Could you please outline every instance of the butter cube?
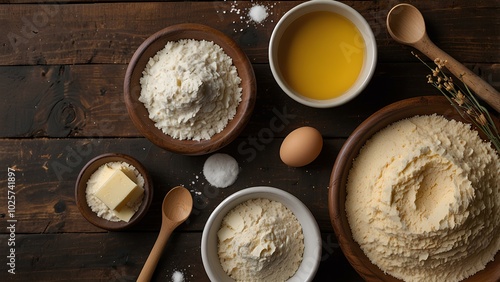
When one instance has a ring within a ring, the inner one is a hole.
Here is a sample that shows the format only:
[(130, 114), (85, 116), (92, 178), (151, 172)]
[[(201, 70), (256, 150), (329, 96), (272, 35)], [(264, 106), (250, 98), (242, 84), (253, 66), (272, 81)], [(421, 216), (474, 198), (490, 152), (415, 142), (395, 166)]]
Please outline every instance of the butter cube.
[(130, 178), (133, 182), (138, 183), (138, 181), (137, 177), (133, 171), (125, 167), (121, 167), (121, 171)]
[(118, 217), (121, 221), (122, 220), (126, 222), (129, 222), (132, 217), (135, 213), (135, 211), (127, 206), (123, 206), (120, 210), (113, 210), (113, 212), (117, 218)]
[(135, 201), (143, 194), (144, 190), (140, 187), (128, 177), (124, 172), (120, 170), (116, 170), (111, 175), (98, 189), (94, 195), (101, 200), (109, 209), (115, 210), (119, 210), (131, 201)]
[(98, 186), (100, 184), (98, 183), (103, 183), (116, 171), (107, 165), (105, 165), (101, 168), (103, 169), (99, 169), (99, 173), (95, 179), (95, 182), (93, 183), (97, 183)]

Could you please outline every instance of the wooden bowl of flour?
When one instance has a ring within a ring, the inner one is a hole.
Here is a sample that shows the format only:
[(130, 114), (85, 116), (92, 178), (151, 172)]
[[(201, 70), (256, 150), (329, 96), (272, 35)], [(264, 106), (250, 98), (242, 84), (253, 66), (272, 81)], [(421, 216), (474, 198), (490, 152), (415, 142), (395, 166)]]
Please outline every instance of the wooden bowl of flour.
[[(337, 157), (331, 174), (328, 198), (329, 216), (341, 249), (352, 266), (362, 277), (366, 281), (374, 282), (383, 281), (400, 281), (382, 270), (370, 261), (353, 237), (346, 213), (345, 205), (346, 199), (346, 185), (349, 173), (354, 160), (358, 155), (360, 150), (369, 139), (376, 133), (387, 126), (397, 121), (417, 115), (430, 115), (435, 113), (446, 118), (468, 123), (453, 107), (447, 99), (441, 96), (425, 96), (407, 99), (389, 105), (376, 112), (356, 128), (342, 147)], [(500, 281), (500, 252), (497, 252), (494, 261), (490, 261), (484, 269), (464, 280), (469, 282), (490, 281)], [(498, 128), (500, 123), (495, 119)], [(480, 134), (483, 139), (486, 138)]]
[[(198, 24), (187, 23), (170, 26), (155, 33), (148, 38), (138, 47), (129, 64), (124, 78), (124, 99), (130, 118), (141, 134), (158, 146), (172, 152), (187, 155), (200, 155), (212, 153), (229, 144), (239, 135), (250, 119), (256, 101), (256, 80), (252, 66), (248, 58), (236, 42), (223, 33), (210, 27)], [(232, 59), (232, 63), (236, 68), (238, 75), (241, 80), (239, 87), (241, 88), (241, 101), (237, 106), (235, 115), (220, 132), (213, 135), (208, 139), (195, 140), (189, 139), (182, 140), (170, 136), (155, 126), (155, 122), (149, 117), (149, 111), (139, 99), (141, 95), (141, 85), (140, 81), (148, 61), (169, 42), (175, 42), (184, 39), (205, 40), (220, 46), (227, 55)]]

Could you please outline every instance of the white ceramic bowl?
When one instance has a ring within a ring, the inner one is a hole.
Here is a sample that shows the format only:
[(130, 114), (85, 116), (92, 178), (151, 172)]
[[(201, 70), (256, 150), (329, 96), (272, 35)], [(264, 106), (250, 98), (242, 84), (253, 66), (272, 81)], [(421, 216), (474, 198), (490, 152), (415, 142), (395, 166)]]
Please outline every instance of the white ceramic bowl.
[(202, 236), (201, 249), (202, 259), (204, 267), (210, 280), (220, 282), (235, 281), (227, 275), (221, 266), (218, 255), (218, 242), (217, 233), (220, 227), (222, 220), (227, 213), (239, 204), (250, 199), (259, 198), (264, 198), (277, 201), (286, 206), (296, 217), (301, 224), (304, 236), (304, 253), (303, 260), (296, 273), (287, 281), (301, 282), (312, 281), (315, 275), (321, 259), (321, 235), (316, 221), (309, 209), (298, 199), (289, 193), (280, 189), (271, 187), (260, 186), (243, 189), (231, 195), (221, 202), (213, 212), (206, 223)]
[[(272, 73), (275, 79), (284, 92), (291, 98), (300, 103), (311, 107), (324, 108), (338, 106), (346, 103), (358, 95), (364, 89), (371, 79), (376, 68), (377, 52), (376, 40), (369, 25), (362, 15), (351, 7), (343, 3), (331, 0), (312, 0), (298, 5), (287, 12), (279, 21), (275, 27), (271, 36), (268, 55)], [(318, 100), (306, 97), (291, 88), (287, 83), (283, 76), (278, 63), (278, 54), (279, 44), (283, 34), (290, 24), (300, 17), (312, 12), (318, 11), (329, 11), (340, 15), (351, 21), (358, 29), (363, 37), (365, 44), (365, 57), (361, 71), (355, 83), (345, 92), (341, 95), (332, 99)]]

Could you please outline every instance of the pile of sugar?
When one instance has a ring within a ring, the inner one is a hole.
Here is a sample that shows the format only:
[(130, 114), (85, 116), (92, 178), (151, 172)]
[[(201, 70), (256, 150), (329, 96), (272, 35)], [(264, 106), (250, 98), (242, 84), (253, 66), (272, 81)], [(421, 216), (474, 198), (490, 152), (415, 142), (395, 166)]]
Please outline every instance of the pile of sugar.
[(407, 281), (460, 281), (483, 269), (488, 262), (493, 260), (500, 247), (500, 173), (500, 158), (490, 144), (481, 140), (476, 130), (471, 130), (469, 125), (436, 115), (415, 117), (397, 122), (380, 131), (366, 143), (353, 163), (346, 188), (346, 211), (353, 236), (370, 260), (383, 271), (397, 278)]
[(259, 23), (260, 23), (265, 20), (268, 16), (267, 8), (265, 6), (259, 5), (255, 5), (251, 7), (248, 14), (249, 16), (254, 22)]
[(175, 271), (172, 275), (172, 282), (184, 282), (185, 280), (184, 275), (183, 273), (179, 271)]
[(237, 161), (231, 156), (227, 154), (217, 153), (207, 158), (204, 164), (203, 173), (208, 182), (213, 186), (220, 188), (225, 188), (231, 185), (236, 181), (239, 171), (239, 166)]
[[(228, 12), (238, 15), (240, 22), (233, 21), (233, 24), (245, 24), (247, 27), (260, 25), (262, 27), (268, 17), (273, 14), (273, 9), (276, 4), (277, 3), (271, 4), (255, 3), (251, 0), (252, 4), (248, 9), (248, 7), (240, 8), (238, 1), (233, 1), (228, 11), (218, 11), (216, 12), (222, 14), (221, 17)], [(233, 28), (234, 32), (243, 31), (245, 30), (242, 28)], [(273, 20), (269, 21), (273, 23)]]
[[(100, 184), (104, 181), (101, 179), (101, 175), (104, 170), (105, 166), (115, 170), (122, 170), (124, 169), (133, 172), (137, 180), (136, 184), (143, 189), (144, 185), (144, 178), (135, 167), (128, 163), (124, 162), (110, 162), (100, 166), (90, 177), (88, 181), (87, 180), (86, 197), (87, 203), (93, 212), (94, 212), (100, 217), (107, 220), (116, 222), (121, 220), (114, 214), (113, 210), (109, 209), (100, 199), (95, 196), (96, 191), (100, 188)], [(134, 203), (126, 204), (135, 211), (137, 211), (142, 203), (143, 195)]]
[(155, 126), (173, 138), (181, 140), (207, 140), (217, 133), (221, 132), (236, 113), (237, 107), (241, 100), (240, 78), (231, 58), (224, 51), (221, 47), (211, 41), (186, 39), (173, 42), (168, 42), (165, 47), (149, 60), (140, 80), (141, 86), (141, 94), (139, 99), (145, 106), (149, 113), (149, 118), (155, 122)]
[(302, 228), (294, 214), (285, 206), (279, 202), (261, 198), (247, 200), (230, 211), (223, 219), (218, 234), (218, 253), (222, 268), (231, 277), (237, 281), (285, 281), (294, 275), (302, 262), (304, 249), (304, 240)]

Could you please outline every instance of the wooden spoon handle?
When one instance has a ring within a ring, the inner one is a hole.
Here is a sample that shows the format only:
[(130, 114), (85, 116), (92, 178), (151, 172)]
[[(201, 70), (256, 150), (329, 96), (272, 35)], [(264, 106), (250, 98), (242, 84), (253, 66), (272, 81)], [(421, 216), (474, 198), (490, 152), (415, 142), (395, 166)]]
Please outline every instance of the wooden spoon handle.
[(425, 35), (419, 42), (413, 45), (413, 46), (428, 57), (433, 60), (437, 58), (447, 60), (446, 67), (453, 75), (460, 79), (476, 94), (498, 112), (500, 112), (500, 93), (494, 88), (469, 69), (442, 50), (438, 47)]
[(163, 250), (173, 230), (172, 228), (162, 228), (156, 241), (138, 277), (137, 282), (149, 282), (154, 272), (160, 258)]

